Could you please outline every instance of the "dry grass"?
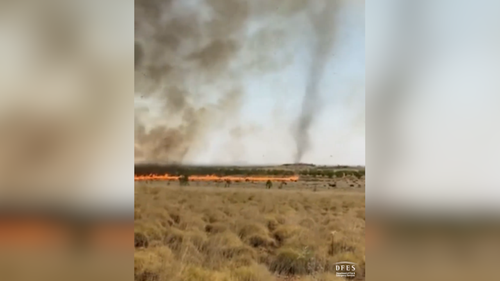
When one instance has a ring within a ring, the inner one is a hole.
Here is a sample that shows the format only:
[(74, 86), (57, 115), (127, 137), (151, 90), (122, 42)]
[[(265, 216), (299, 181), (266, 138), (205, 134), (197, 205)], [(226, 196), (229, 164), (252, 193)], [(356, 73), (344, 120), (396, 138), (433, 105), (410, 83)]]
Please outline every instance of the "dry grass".
[[(279, 280), (322, 281), (339, 280), (335, 275), (333, 264), (338, 261), (354, 261), (362, 268), (357, 274), (364, 272), (365, 256), (364, 239), (365, 227), (364, 218), (365, 200), (364, 193), (357, 190), (329, 190), (314, 192), (310, 190), (269, 190), (244, 187), (245, 182), (228, 188), (205, 186), (180, 187), (176, 184), (158, 186), (138, 183), (136, 187), (135, 212), (135, 281), (272, 281)], [(332, 245), (331, 231), (337, 231)]]

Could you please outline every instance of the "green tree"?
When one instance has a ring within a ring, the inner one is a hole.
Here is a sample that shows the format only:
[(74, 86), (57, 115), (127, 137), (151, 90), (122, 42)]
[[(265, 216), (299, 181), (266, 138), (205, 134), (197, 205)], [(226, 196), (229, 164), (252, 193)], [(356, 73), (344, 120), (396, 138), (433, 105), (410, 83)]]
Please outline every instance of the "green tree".
[(266, 188), (269, 189), (271, 189), (272, 185), (272, 181), (271, 180), (267, 180), (266, 184)]

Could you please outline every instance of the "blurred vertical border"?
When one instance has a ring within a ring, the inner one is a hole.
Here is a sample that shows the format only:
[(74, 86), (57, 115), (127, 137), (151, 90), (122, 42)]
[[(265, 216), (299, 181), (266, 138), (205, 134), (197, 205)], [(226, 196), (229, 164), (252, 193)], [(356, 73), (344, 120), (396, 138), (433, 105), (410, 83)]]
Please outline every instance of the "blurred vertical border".
[(110, 0), (99, 1), (65, 0), (21, 0), (17, 1), (0, 1), (0, 73), (4, 78), (0, 83), (0, 194), (0, 280), (22, 281), (27, 280), (133, 280), (133, 195), (133, 101), (134, 85), (133, 74), (134, 2)]
[(367, 233), (367, 280), (498, 280), (500, 273), (497, 265), (500, 255), (500, 201), (497, 172), (500, 166), (498, 145), (499, 135), (493, 128), (500, 116), (493, 105), (499, 101), (498, 65), (500, 58), (499, 18), (493, 14), (500, 8), (497, 1), (409, 1), (378, 0), (368, 2), (366, 7), (367, 113), (367, 203), (366, 225)]

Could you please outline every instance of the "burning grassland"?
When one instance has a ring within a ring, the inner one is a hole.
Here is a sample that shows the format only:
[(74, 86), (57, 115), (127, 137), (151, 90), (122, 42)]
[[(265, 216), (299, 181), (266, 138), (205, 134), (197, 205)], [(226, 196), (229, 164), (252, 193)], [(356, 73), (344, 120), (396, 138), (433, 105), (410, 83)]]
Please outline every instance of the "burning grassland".
[(141, 165), (136, 165), (134, 178), (136, 182), (156, 182), (161, 186), (161, 182), (173, 182), (178, 181), (182, 185), (188, 185), (191, 183), (196, 185), (211, 186), (217, 186), (224, 185), (224, 187), (237, 186), (255, 188), (262, 187), (271, 188), (274, 186), (280, 189), (286, 186), (289, 189), (311, 189), (316, 190), (336, 188), (364, 188), (364, 168), (343, 166), (311, 166), (303, 167), (287, 166), (283, 165), (279, 166), (265, 166), (243, 167), (233, 166), (229, 167), (213, 166), (185, 166), (145, 164)]
[[(243, 182), (252, 182), (259, 181), (257, 182), (276, 181), (282, 181), (286, 182), (293, 181), (295, 182), (299, 180), (299, 176), (283, 177), (248, 177), (228, 176), (206, 175), (194, 175), (186, 178), (191, 181), (211, 181), (215, 182), (220, 181)], [(134, 176), (134, 181), (153, 181), (157, 180), (170, 181), (174, 181), (181, 180), (184, 176), (178, 176), (166, 174), (162, 175), (149, 174), (151, 175), (139, 175)]]

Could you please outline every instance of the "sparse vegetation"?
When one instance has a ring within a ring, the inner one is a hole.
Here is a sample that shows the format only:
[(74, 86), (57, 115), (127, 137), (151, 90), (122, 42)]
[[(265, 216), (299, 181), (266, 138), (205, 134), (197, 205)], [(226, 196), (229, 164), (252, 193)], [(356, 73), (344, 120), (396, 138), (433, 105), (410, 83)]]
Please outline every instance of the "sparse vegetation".
[(189, 185), (189, 176), (187, 175), (183, 175), (179, 177), (179, 184), (182, 186)]
[[(136, 186), (135, 203), (135, 281), (278, 281), (291, 280), (296, 281), (343, 280), (335, 277), (334, 262), (347, 260), (358, 263), (361, 268), (358, 274), (363, 274), (365, 257), (364, 238), (365, 225), (364, 221), (365, 197), (359, 190), (319, 189), (315, 192), (308, 188), (299, 189), (305, 182), (293, 183), (292, 187), (281, 190), (277, 189), (267, 190), (264, 185), (247, 182), (235, 183), (228, 189), (206, 184), (179, 189), (160, 183), (151, 184), (138, 182)], [(332, 231), (337, 231), (332, 241)]]

